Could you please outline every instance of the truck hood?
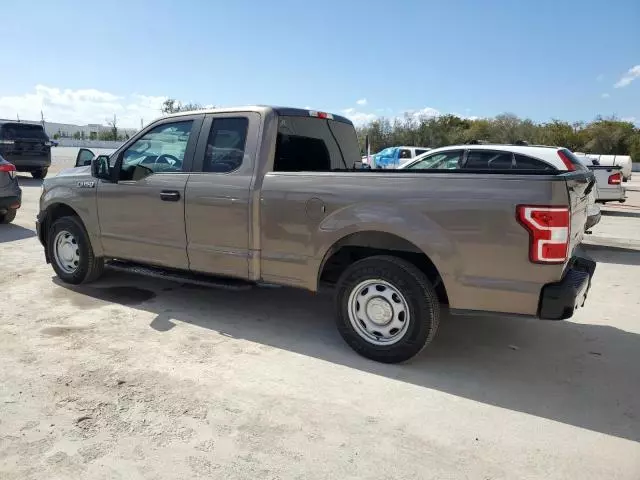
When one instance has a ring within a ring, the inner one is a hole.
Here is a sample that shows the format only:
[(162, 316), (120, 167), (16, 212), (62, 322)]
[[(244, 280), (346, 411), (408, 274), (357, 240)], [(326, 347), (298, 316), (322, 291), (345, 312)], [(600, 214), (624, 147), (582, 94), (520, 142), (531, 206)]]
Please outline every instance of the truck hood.
[(92, 179), (90, 166), (83, 166), (81, 167), (77, 167), (66, 169), (61, 171), (55, 176), (46, 178), (43, 183), (43, 191), (47, 191), (56, 186), (76, 186), (81, 181), (86, 181)]
[(52, 178), (63, 177), (81, 177), (83, 178), (91, 176), (91, 168), (88, 164), (87, 166), (75, 167), (63, 170), (59, 172), (57, 176)]

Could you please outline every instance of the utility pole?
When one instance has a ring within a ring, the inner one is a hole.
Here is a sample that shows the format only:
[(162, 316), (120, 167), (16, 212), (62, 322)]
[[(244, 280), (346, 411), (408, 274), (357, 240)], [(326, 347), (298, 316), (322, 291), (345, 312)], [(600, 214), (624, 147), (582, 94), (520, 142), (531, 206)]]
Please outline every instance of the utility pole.
[(41, 112), (41, 123), (43, 127), (44, 130), (45, 124), (45, 120), (42, 109)]
[(18, 113), (16, 115), (18, 123), (19, 121), (20, 123), (20, 118)]

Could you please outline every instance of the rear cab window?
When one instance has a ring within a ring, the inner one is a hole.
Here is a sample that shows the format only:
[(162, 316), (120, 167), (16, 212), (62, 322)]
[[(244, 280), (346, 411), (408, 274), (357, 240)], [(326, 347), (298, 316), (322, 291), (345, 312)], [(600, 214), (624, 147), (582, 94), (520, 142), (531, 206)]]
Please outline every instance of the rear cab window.
[(360, 160), (359, 146), (355, 130), (352, 124), (337, 120), (298, 115), (278, 115), (278, 129), (273, 171), (278, 172), (319, 171), (327, 171), (352, 168), (355, 162)]

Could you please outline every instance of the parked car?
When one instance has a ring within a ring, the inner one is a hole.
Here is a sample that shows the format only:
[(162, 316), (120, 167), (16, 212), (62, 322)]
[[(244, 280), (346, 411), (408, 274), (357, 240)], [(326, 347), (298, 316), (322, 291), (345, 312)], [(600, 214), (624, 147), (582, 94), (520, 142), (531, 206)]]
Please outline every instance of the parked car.
[(621, 169), (622, 181), (626, 182), (632, 178), (632, 171), (633, 163), (630, 155), (612, 155), (592, 154), (588, 154), (580, 152), (576, 152), (576, 155), (581, 158), (585, 156), (597, 162), (597, 165), (604, 166), (619, 166)]
[(42, 179), (46, 177), (49, 168), (51, 164), (51, 143), (42, 126), (43, 125), (17, 122), (0, 122), (0, 154), (8, 161), (15, 165), (17, 171), (22, 172), (30, 172), (34, 179)]
[[(362, 355), (385, 363), (404, 362), (418, 353), (435, 337), (442, 303), (452, 312), (485, 311), (566, 320), (585, 302), (596, 264), (580, 252), (593, 174), (586, 169), (558, 169), (524, 153), (515, 155), (518, 161), (531, 165), (529, 170), (358, 170), (359, 150), (355, 128), (347, 118), (316, 111), (261, 106), (186, 112), (165, 117), (144, 128), (111, 155), (98, 155), (89, 166), (71, 168), (44, 182), (36, 226), (47, 260), (63, 283), (78, 284), (97, 280), (106, 265), (121, 270), (200, 284), (234, 286), (273, 283), (316, 292), (322, 284), (334, 289), (337, 328), (346, 342)], [(466, 161), (485, 159), (491, 152), (461, 147), (446, 152)], [(569, 162), (569, 154), (553, 152)]]
[[(583, 171), (588, 170), (584, 162), (567, 149), (559, 147), (519, 145), (483, 144), (448, 146), (432, 150), (399, 167), (401, 169), (421, 170), (425, 169), (436, 170), (471, 170), (476, 171), (519, 170), (523, 172), (550, 171)], [(585, 230), (589, 230), (599, 222), (601, 217), (600, 207), (596, 203), (597, 198), (596, 189), (592, 186), (587, 193), (587, 220), (585, 224)]]
[[(421, 147), (400, 146), (396, 147), (389, 147), (371, 156), (371, 160), (369, 168), (378, 169), (392, 169), (397, 168), (404, 163), (430, 150), (428, 147)], [(367, 163), (367, 157), (363, 157), (362, 162)]]
[(577, 157), (589, 170), (593, 171), (596, 179), (596, 202), (604, 204), (611, 201), (616, 201), (622, 203), (626, 202), (626, 190), (622, 184), (623, 175), (621, 166), (610, 166), (600, 165), (599, 161), (590, 156)]
[(21, 191), (15, 174), (16, 170), (15, 166), (0, 156), (0, 224), (4, 224), (11, 223), (15, 218), (17, 211), (21, 205)]

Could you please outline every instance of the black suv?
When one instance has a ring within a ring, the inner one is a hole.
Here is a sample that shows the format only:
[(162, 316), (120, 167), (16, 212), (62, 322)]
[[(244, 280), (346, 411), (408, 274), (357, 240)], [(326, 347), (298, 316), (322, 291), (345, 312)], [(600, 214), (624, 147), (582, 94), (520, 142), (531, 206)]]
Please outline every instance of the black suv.
[(33, 124), (17, 122), (0, 122), (0, 155), (15, 166), (17, 171), (30, 172), (35, 179), (42, 179), (47, 175), (48, 169), (51, 163), (51, 143), (42, 126), (37, 124)]

